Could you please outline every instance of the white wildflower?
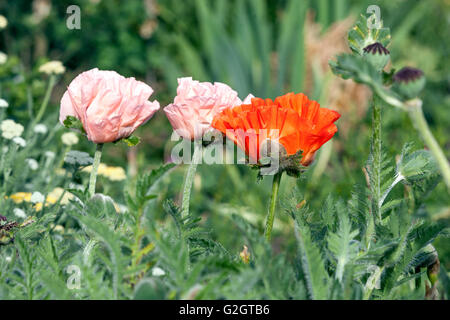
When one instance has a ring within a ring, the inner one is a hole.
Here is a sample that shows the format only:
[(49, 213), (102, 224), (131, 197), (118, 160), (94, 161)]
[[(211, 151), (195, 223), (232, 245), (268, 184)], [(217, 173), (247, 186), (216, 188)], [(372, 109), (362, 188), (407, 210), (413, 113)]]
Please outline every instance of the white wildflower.
[(5, 52), (0, 51), (0, 65), (4, 64), (6, 63), (8, 58), (7, 54), (3, 53)]
[(12, 261), (12, 257), (11, 256), (7, 256), (6, 258), (5, 256), (5, 261), (9, 263), (10, 262)]
[(152, 275), (155, 276), (159, 277), (160, 276), (164, 276), (166, 274), (164, 270), (158, 267), (154, 267), (152, 270)]
[(30, 202), (34, 204), (38, 203), (42, 203), (46, 200), (45, 199), (44, 195), (37, 191), (31, 195), (31, 197)]
[(13, 121), (13, 120), (8, 119), (3, 121), (2, 122), (0, 126), (2, 133), (2, 137), (6, 139), (12, 139), (15, 137), (20, 137), (24, 130), (23, 126)]
[(69, 189), (73, 189), (77, 190), (82, 191), (84, 190), (84, 186), (80, 184), (72, 183), (73, 182), (69, 183)]
[(71, 146), (76, 144), (79, 142), (79, 138), (78, 137), (75, 133), (71, 132), (66, 132), (68, 133), (64, 133), (61, 137), (62, 143), (68, 146)]
[(44, 64), (39, 67), (39, 72), (45, 73), (50, 75), (51, 74), (61, 74), (65, 72), (65, 68), (61, 61), (50, 61)]
[(34, 159), (30, 158), (28, 158), (25, 160), (27, 164), (30, 168), (30, 169), (34, 171), (38, 169), (39, 167), (39, 166), (38, 162)]
[(15, 216), (19, 218), (25, 219), (27, 216), (25, 212), (21, 209), (19, 208), (15, 208), (13, 211)]
[(15, 137), (11, 140), (13, 140), (13, 142), (22, 147), (25, 147), (26, 146), (26, 142), (23, 138), (19, 137)]
[(2, 15), (0, 15), (0, 30), (1, 30), (7, 27), (8, 23), (8, 22), (7, 18)]
[(46, 157), (50, 159), (54, 159), (55, 157), (55, 153), (51, 151), (47, 151), (44, 153)]
[(7, 101), (3, 99), (0, 98), (0, 108), (8, 108), (9, 105)]
[(34, 132), (40, 134), (46, 134), (48, 131), (47, 126), (43, 124), (37, 124), (34, 128)]

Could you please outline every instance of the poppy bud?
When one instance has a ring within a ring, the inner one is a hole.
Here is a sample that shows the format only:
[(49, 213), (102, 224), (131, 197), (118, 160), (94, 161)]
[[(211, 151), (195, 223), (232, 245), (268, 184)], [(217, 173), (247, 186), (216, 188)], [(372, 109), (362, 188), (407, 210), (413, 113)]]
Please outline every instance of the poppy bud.
[(395, 74), (393, 78), (394, 82), (393, 89), (402, 96), (407, 99), (412, 99), (418, 96), (423, 89), (425, 85), (426, 80), (423, 72), (419, 69), (414, 68), (410, 67), (404, 67)]
[(370, 45), (369, 45), (363, 49), (365, 59), (370, 63), (378, 70), (382, 71), (389, 61), (390, 57), (390, 53), (381, 43), (377, 42), (374, 43)]

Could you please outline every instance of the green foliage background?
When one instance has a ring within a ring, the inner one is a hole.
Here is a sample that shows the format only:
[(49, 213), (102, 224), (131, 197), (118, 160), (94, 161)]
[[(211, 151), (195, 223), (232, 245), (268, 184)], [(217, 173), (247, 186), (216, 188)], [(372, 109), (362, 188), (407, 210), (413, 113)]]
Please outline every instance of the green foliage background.
[[(36, 216), (37, 222), (16, 234), (14, 244), (0, 247), (0, 298), (186, 298), (317, 298), (360, 299), (365, 297), (369, 270), (388, 269), (381, 281), (383, 290), (375, 289), (370, 298), (424, 298), (424, 281), (417, 284), (417, 275), (404, 274), (421, 249), (432, 240), (441, 261), (440, 291), (447, 298), (449, 288), (446, 270), (450, 269), (450, 252), (448, 238), (443, 236), (450, 222), (448, 194), (443, 184), (428, 175), (416, 183), (396, 185), (390, 196), (386, 213), (395, 217), (378, 233), (383, 238), (372, 248), (366, 246), (371, 233), (368, 226), (366, 178), (362, 170), (369, 156), (371, 112), (370, 108), (344, 135), (337, 133), (328, 165), (319, 179), (313, 179), (314, 165), (300, 180), (283, 177), (272, 248), (261, 237), (270, 191), (270, 178), (256, 184), (256, 172), (244, 166), (199, 166), (191, 199), (191, 214), (187, 220), (181, 219), (175, 203), (179, 203), (185, 167), (172, 168), (156, 182), (149, 170), (158, 168), (170, 153), (170, 126), (162, 111), (136, 132), (143, 140), (132, 152), (122, 145), (106, 145), (103, 163), (125, 167), (129, 176), (126, 182), (111, 182), (100, 176), (97, 189), (128, 209), (128, 214), (117, 215), (109, 199), (87, 199), (85, 195), (78, 194), (84, 205), (75, 204), (69, 209), (57, 205), (38, 213), (26, 206), (27, 214)], [(1, 96), (10, 103), (6, 116), (26, 125), (37, 110), (46, 90), (46, 80), (36, 69), (46, 60), (61, 60), (68, 69), (55, 88), (44, 123), (51, 129), (47, 139), (29, 138), (27, 147), (15, 156), (14, 182), (4, 188), (6, 193), (40, 190), (44, 194), (57, 186), (70, 188), (70, 183), (86, 184), (87, 174), (77, 174), (71, 179), (56, 176), (51, 169), (63, 159), (64, 147), (59, 138), (66, 131), (57, 125), (60, 98), (66, 87), (79, 72), (95, 67), (115, 70), (125, 76), (133, 76), (146, 82), (155, 89), (155, 97), (164, 106), (170, 103), (176, 93), (177, 77), (190, 76), (202, 81), (226, 82), (244, 97), (249, 93), (263, 97), (273, 97), (289, 91), (303, 92), (307, 81), (305, 53), (304, 24), (307, 11), (312, 11), (324, 34), (337, 21), (364, 13), (371, 1), (230, 0), (92, 1), (41, 1), (52, 5), (49, 15), (39, 22), (33, 5), (40, 1), (0, 1), (0, 13), (8, 18), (9, 26), (1, 32), (0, 50), (8, 54), (8, 62), (0, 67)], [(384, 25), (389, 26), (392, 34), (391, 57), (397, 66), (411, 65), (421, 68), (428, 77), (423, 96), (425, 114), (439, 143), (450, 158), (449, 36), (449, 1), (378, 1)], [(388, 107), (382, 111), (382, 137), (388, 169), (395, 172), (395, 158), (401, 155), (405, 143), (411, 142), (413, 151), (424, 146), (406, 115)], [(66, 290), (66, 266), (75, 263), (81, 266), (85, 281), (81, 291)], [(77, 4), (81, 9), (81, 30), (68, 30), (65, 23), (67, 6)], [(37, 174), (18, 170), (29, 156), (38, 159), (42, 169)], [(250, 246), (251, 264), (244, 265), (238, 257), (243, 245)], [(0, 213), (14, 221), (13, 203), (4, 201)], [(82, 140), (75, 148), (93, 154), (94, 146)], [(156, 265), (167, 271), (164, 277), (151, 276), (151, 268)], [(54, 151), (57, 156), (53, 163), (46, 162), (43, 151)], [(318, 92), (327, 90), (326, 86), (307, 93), (314, 99), (320, 100)], [(67, 232), (59, 235), (51, 224), (62, 224)], [(151, 31), (143, 37), (142, 26), (147, 23)], [(301, 200), (306, 200), (306, 207), (296, 209)], [(155, 199), (146, 199), (147, 192), (156, 195)], [(6, 264), (5, 256), (13, 257), (14, 261)], [(354, 116), (343, 112), (342, 120)], [(93, 255), (85, 254), (90, 245)], [(423, 269), (418, 277), (426, 278)], [(135, 156), (133, 164), (126, 160)]]

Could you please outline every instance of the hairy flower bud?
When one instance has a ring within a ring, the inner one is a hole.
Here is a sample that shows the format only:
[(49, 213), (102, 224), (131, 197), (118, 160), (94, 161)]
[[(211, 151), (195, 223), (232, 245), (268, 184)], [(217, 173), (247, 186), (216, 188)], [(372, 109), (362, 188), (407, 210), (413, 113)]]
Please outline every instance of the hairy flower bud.
[(390, 57), (390, 53), (389, 50), (384, 47), (381, 43), (377, 42), (374, 43), (370, 45), (369, 45), (363, 49), (365, 59), (375, 67), (376, 69), (381, 71), (386, 66), (389, 61)]
[(396, 73), (393, 77), (394, 81), (393, 89), (402, 96), (407, 99), (411, 99), (417, 97), (423, 89), (425, 85), (426, 80), (423, 72), (419, 69), (414, 68), (410, 67), (404, 67)]

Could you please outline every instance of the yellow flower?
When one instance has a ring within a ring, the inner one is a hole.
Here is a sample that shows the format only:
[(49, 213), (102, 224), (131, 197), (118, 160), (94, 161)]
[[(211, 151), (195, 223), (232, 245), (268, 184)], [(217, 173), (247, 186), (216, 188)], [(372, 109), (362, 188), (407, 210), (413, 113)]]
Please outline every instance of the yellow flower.
[(66, 192), (64, 194), (64, 189), (58, 187), (54, 189), (48, 194), (47, 201), (47, 202), (52, 203), (52, 204), (57, 202), (58, 199), (63, 195), (63, 196), (60, 202), (61, 205), (65, 205), (69, 203), (70, 200), (74, 197), (72, 193)]
[[(18, 192), (13, 194), (8, 197), (6, 195), (5, 199), (9, 198), (17, 204), (24, 202), (31, 202), (32, 193), (26, 192)], [(46, 206), (53, 204), (55, 204), (63, 193), (65, 189), (59, 188), (55, 188), (47, 195), (46, 200)], [(69, 200), (73, 198), (73, 194), (66, 192), (62, 198), (60, 203), (64, 205), (69, 203)], [(38, 202), (32, 207), (37, 211), (41, 211), (43, 207), (43, 202)]]
[(112, 181), (119, 181), (124, 180), (126, 179), (126, 175), (125, 170), (121, 167), (107, 167), (105, 172), (104, 175), (110, 179)]
[[(121, 181), (126, 179), (126, 175), (125, 170), (121, 167), (116, 167), (108, 166), (102, 163), (100, 163), (98, 169), (98, 175), (100, 175), (104, 176), (110, 180), (113, 181)], [(89, 166), (85, 168), (82, 170), (89, 173), (92, 171), (92, 166)]]
[(30, 202), (32, 193), (26, 192), (17, 192), (19, 193), (12, 194), (9, 198), (11, 199), (17, 204), (21, 203), (25, 201), (26, 202)]

